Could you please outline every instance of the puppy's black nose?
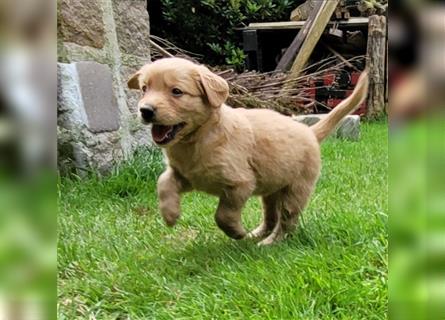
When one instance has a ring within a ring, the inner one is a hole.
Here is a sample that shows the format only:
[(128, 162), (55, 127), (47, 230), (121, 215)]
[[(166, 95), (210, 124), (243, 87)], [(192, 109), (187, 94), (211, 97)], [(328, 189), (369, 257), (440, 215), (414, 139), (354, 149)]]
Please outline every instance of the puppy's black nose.
[(149, 122), (153, 120), (155, 115), (155, 109), (153, 106), (149, 105), (144, 105), (144, 106), (140, 108), (141, 117), (147, 122)]

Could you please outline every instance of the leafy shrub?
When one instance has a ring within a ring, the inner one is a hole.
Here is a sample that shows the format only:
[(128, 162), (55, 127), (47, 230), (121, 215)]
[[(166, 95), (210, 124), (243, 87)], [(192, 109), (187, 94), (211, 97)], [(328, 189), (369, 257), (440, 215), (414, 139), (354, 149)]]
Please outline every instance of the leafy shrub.
[(180, 1), (170, 0), (160, 0), (161, 16), (152, 21), (152, 33), (159, 36), (166, 38), (180, 47), (196, 53), (203, 54), (206, 63), (229, 64), (242, 69), (245, 56), (239, 44), (241, 33), (235, 29), (246, 25), (251, 22), (288, 21), (291, 10), (304, 1), (300, 0), (184, 0)]

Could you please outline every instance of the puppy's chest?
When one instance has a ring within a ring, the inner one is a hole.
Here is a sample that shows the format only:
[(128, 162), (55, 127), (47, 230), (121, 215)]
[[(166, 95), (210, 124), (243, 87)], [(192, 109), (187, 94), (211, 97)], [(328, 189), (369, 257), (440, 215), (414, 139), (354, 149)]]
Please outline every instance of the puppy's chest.
[(227, 169), (223, 161), (216, 156), (208, 156), (206, 155), (196, 158), (191, 155), (185, 155), (179, 159), (174, 159), (170, 158), (169, 161), (170, 166), (176, 170), (191, 184), (194, 189), (210, 193), (218, 196), (223, 188), (234, 184), (234, 179)]

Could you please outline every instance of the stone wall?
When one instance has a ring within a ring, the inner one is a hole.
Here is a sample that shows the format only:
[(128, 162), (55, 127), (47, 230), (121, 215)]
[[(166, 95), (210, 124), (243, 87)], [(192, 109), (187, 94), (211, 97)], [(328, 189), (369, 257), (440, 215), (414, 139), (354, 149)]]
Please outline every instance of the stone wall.
[(115, 163), (131, 155), (136, 147), (151, 144), (150, 135), (146, 127), (142, 127), (136, 116), (136, 105), (139, 93), (127, 89), (126, 81), (139, 67), (150, 61), (149, 24), (146, 0), (58, 0), (58, 131), (59, 167), (63, 171), (75, 168), (88, 170), (94, 167), (106, 173)]

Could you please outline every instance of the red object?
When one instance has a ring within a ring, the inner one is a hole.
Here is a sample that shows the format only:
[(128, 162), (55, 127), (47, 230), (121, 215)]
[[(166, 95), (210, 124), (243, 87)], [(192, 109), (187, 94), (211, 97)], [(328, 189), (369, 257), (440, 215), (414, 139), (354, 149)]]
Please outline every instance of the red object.
[(323, 77), (323, 81), (325, 86), (329, 86), (333, 84), (335, 82), (336, 76), (335, 74), (324, 74)]
[(338, 105), (342, 100), (343, 102), (343, 99), (333, 98), (331, 98), (327, 100), (327, 105), (329, 108), (333, 108)]
[[(342, 70), (336, 73), (325, 73), (318, 80), (311, 79), (309, 82), (309, 88), (307, 92), (309, 97), (326, 106), (330, 109), (334, 108), (352, 93), (358, 81), (361, 72), (349, 72), (345, 70)], [(366, 102), (363, 102), (353, 114), (362, 115), (366, 114)]]

